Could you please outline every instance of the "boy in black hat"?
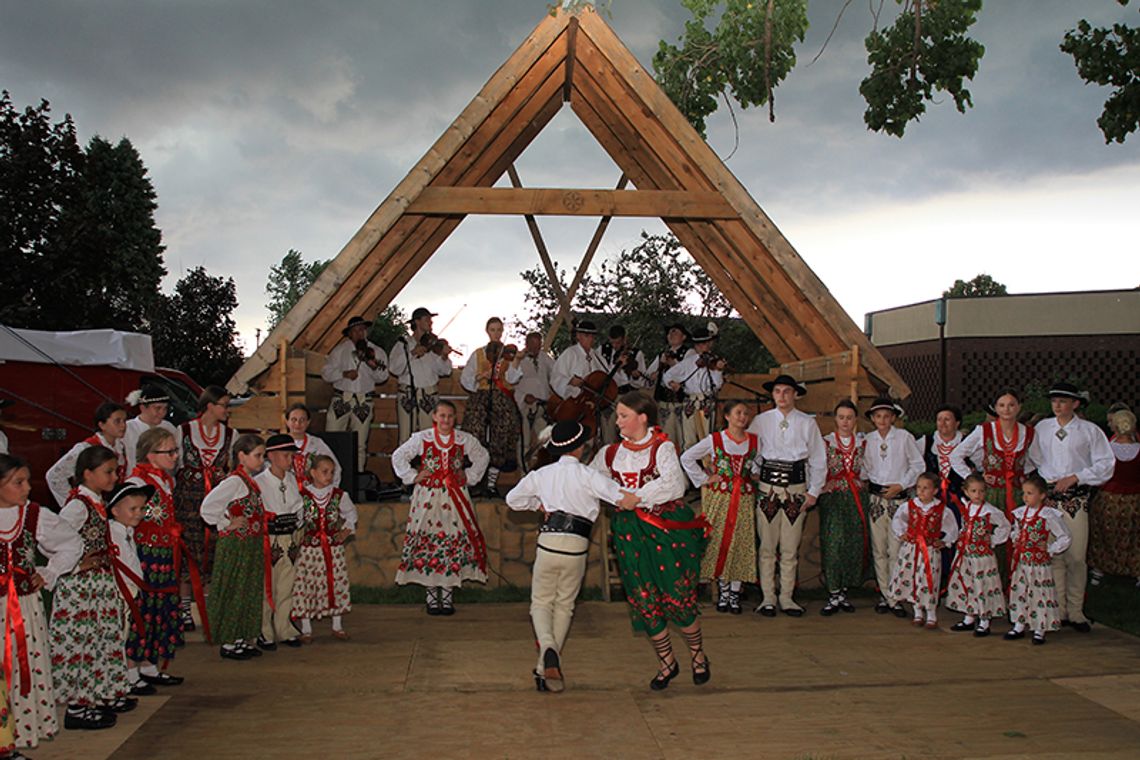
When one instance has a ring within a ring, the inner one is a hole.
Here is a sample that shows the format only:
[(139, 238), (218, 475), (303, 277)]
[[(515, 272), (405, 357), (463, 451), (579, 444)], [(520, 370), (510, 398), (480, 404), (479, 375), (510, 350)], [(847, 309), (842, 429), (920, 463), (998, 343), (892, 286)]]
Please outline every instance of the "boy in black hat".
[(430, 417), (439, 399), (437, 388), (440, 377), (451, 377), (452, 367), (449, 347), (446, 341), (437, 339), (432, 332), (434, 313), (423, 307), (417, 307), (408, 321), (413, 333), (409, 336), (403, 336), (393, 345), (390, 355), (390, 368), (398, 383), (397, 411), (398, 433), (397, 446), (402, 445), (412, 434), (430, 426)]
[(608, 370), (606, 362), (594, 348), (598, 335), (598, 330), (594, 322), (587, 320), (575, 323), (572, 329), (572, 344), (562, 352), (555, 362), (551, 375), (551, 384), (553, 392), (563, 399), (577, 398), (582, 392), (580, 388), (585, 378), (594, 372)]
[(683, 389), (673, 390), (663, 379), (669, 369), (692, 354), (696, 353), (692, 347), (685, 347), (690, 337), (688, 329), (680, 323), (674, 323), (665, 328), (667, 347), (648, 367), (647, 374), (654, 384), (654, 398), (657, 402), (659, 426), (672, 441), (679, 442), (683, 439), (681, 425), (684, 414), (685, 394)]
[(269, 466), (253, 478), (261, 492), (264, 510), (268, 519), (266, 529), (269, 535), (272, 566), (272, 585), (273, 607), (265, 600), (262, 605), (262, 632), (257, 641), (258, 646), (267, 651), (276, 650), (278, 642), (294, 648), (300, 646), (299, 633), (291, 621), (293, 587), (295, 579), (295, 562), (299, 552), (300, 517), (303, 505), (298, 483), (294, 475), (292, 465), (297, 446), (289, 434), (276, 434), (265, 440), (265, 451)]
[(558, 460), (526, 475), (506, 496), (507, 505), (514, 510), (539, 510), (544, 512), (544, 523), (539, 529), (532, 581), (531, 617), (539, 647), (539, 660), (534, 674), (538, 691), (561, 692), (564, 687), (560, 656), (572, 619), (575, 600), (579, 592), (585, 571), (590, 535), (600, 509), (599, 500), (614, 504), (624, 509), (633, 509), (640, 500), (635, 494), (621, 490), (616, 482), (601, 472), (582, 463), (580, 459), (590, 438), (585, 427), (575, 421), (563, 421), (548, 429), (550, 438), (545, 447)]
[(1070, 547), (1052, 558), (1053, 574), (1062, 621), (1081, 632), (1090, 632), (1090, 623), (1082, 611), (1087, 579), (1088, 507), (1095, 488), (1111, 479), (1115, 468), (1115, 457), (1106, 436), (1098, 426), (1075, 415), (1084, 398), (1076, 386), (1066, 382), (1053, 383), (1049, 393), (1054, 417), (1042, 420), (1035, 426), (1035, 434), (1029, 448), (1027, 469), (1035, 467), (1048, 484), (1046, 505), (1060, 510), (1072, 538)]
[(388, 358), (383, 349), (366, 339), (372, 323), (359, 316), (353, 316), (341, 332), (345, 337), (329, 354), (322, 371), (323, 379), (333, 385), (335, 391), (329, 405), (325, 427), (327, 431), (349, 431), (355, 434), (358, 470), (366, 470), (367, 444), (374, 412), (375, 386), (388, 380)]

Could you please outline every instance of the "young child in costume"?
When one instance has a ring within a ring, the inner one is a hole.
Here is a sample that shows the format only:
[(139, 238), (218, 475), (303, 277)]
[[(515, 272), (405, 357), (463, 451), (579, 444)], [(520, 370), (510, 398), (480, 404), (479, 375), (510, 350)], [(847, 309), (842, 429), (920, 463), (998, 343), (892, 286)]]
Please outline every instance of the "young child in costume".
[[(143, 574), (134, 537), (134, 531), (142, 520), (146, 503), (154, 494), (154, 487), (137, 478), (130, 478), (118, 485), (106, 500), (106, 507), (109, 514), (109, 531), (111, 543), (111, 566), (118, 586), (120, 606), (118, 618), (120, 632), (120, 654), (125, 657), (125, 647), (130, 627), (144, 628), (145, 624), (138, 606), (137, 599)], [(128, 674), (129, 694), (133, 696), (146, 696), (155, 694), (158, 690), (152, 685), (137, 679), (136, 673), (134, 682)]]
[(941, 577), (941, 549), (955, 541), (958, 535), (958, 528), (953, 513), (936, 497), (940, 479), (932, 473), (924, 473), (918, 476), (915, 488), (916, 495), (900, 506), (892, 519), (891, 528), (900, 541), (900, 549), (890, 582), (890, 594), (893, 599), (913, 603), (913, 625), (921, 626), (925, 623), (926, 629), (936, 629)]
[[(7, 454), (0, 454), (0, 577), (5, 598), (0, 613), (4, 634), (11, 641), (10, 656), (4, 662), (4, 676), (8, 684), (10, 720), (14, 720), (15, 745), (19, 747), (36, 747), (41, 739), (51, 738), (58, 730), (46, 616), (40, 591), (44, 588), (53, 589), (59, 577), (75, 568), (83, 553), (83, 542), (71, 526), (55, 514), (28, 499), (31, 490), (29, 469), (23, 460)], [(37, 550), (49, 559), (46, 566), (36, 566)], [(23, 617), (24, 631), (22, 637), (16, 625), (16, 615)]]
[(338, 485), (341, 481), (342, 468), (336, 457), (326, 442), (317, 436), (309, 435), (308, 430), (311, 423), (311, 412), (305, 404), (299, 402), (291, 405), (286, 412), (286, 431), (292, 437), (297, 448), (293, 458), (293, 472), (298, 484), (303, 485), (308, 481), (314, 458), (319, 455), (329, 457), (334, 463), (333, 485)]
[(432, 414), (433, 428), (416, 432), (392, 454), (392, 468), (404, 484), (414, 486), (402, 554), (396, 577), (397, 584), (417, 583), (426, 587), (426, 610), (429, 615), (450, 615), (454, 613), (453, 592), (466, 580), (486, 582), (486, 547), (468, 491), (468, 483), (478, 483), (489, 462), (489, 454), (472, 434), (455, 428), (456, 408), (450, 401), (438, 401)]
[(127, 679), (124, 651), (125, 640), (120, 622), (121, 599), (112, 568), (111, 543), (103, 494), (114, 489), (118, 462), (114, 451), (100, 445), (87, 447), (77, 456), (73, 481), (77, 484), (59, 516), (78, 533), (83, 542), (83, 558), (71, 573), (60, 578), (52, 601), (51, 634), (54, 688), (57, 701), (66, 706), (64, 727), (70, 729), (102, 729), (116, 725), (115, 712), (124, 712), (135, 707), (135, 701), (125, 697), (132, 686)]
[[(747, 403), (740, 401), (728, 401), (723, 408), (727, 429), (707, 436), (684, 452), (680, 458), (681, 466), (694, 486), (701, 489), (702, 512), (713, 528), (701, 566), (701, 579), (715, 579), (718, 589), (716, 610), (723, 613), (742, 614), (741, 599), (742, 583), (755, 583), (757, 579), (756, 524), (756, 488), (754, 478), (760, 471), (759, 446), (757, 435), (746, 430), (753, 417)], [(707, 473), (701, 461), (712, 456), (712, 471)]]
[(125, 407), (113, 402), (104, 402), (97, 407), (94, 417), (96, 429), (93, 435), (76, 444), (47, 471), (45, 479), (58, 505), (62, 508), (68, 501), (72, 488), (71, 481), (75, 473), (75, 461), (81, 451), (91, 446), (101, 445), (115, 452), (118, 461), (117, 476), (119, 481), (124, 480), (128, 474), (126, 453), (124, 439), (127, 421)]
[(962, 525), (945, 603), (947, 608), (965, 613), (963, 620), (950, 627), (952, 631), (974, 631), (975, 636), (982, 637), (989, 635), (990, 620), (1006, 613), (1004, 593), (994, 548), (1008, 540), (1010, 532), (1010, 524), (1001, 510), (986, 501), (987, 484), (981, 475), (972, 474), (962, 483), (967, 500), (962, 513)]
[(1072, 539), (1060, 510), (1046, 505), (1049, 486), (1040, 475), (1033, 473), (1027, 477), (1022, 485), (1022, 499), (1024, 504), (1013, 511), (1011, 547), (1011, 572), (1009, 596), (1009, 612), (1014, 628), (1005, 634), (1004, 640), (1024, 639), (1027, 627), (1032, 631), (1033, 645), (1044, 645), (1046, 632), (1058, 630), (1062, 622), (1052, 569), (1052, 558), (1069, 548)]
[(538, 691), (562, 692), (564, 688), (561, 656), (586, 568), (590, 534), (600, 509), (599, 499), (630, 509), (639, 501), (632, 494), (622, 491), (614, 481), (579, 461), (590, 438), (587, 429), (576, 421), (563, 421), (553, 426), (545, 449), (558, 460), (526, 475), (506, 496), (507, 505), (514, 510), (540, 510), (544, 512), (544, 523), (539, 529), (533, 575), (530, 613), (539, 649), (539, 660), (534, 674)]
[(261, 632), (263, 600), (266, 594), (264, 511), (260, 488), (251, 475), (262, 467), (265, 455), (265, 443), (259, 436), (244, 433), (233, 443), (237, 466), (232, 474), (211, 490), (201, 504), (201, 517), (218, 532), (212, 588), (208, 601), (208, 614), (213, 626), (213, 638), (220, 643), (220, 656), (225, 659), (244, 661), (262, 654), (252, 643)]
[(296, 648), (302, 645), (292, 618), (293, 592), (296, 574), (296, 562), (300, 546), (300, 522), (303, 505), (299, 486), (292, 469), (297, 448), (292, 437), (286, 434), (274, 434), (265, 439), (265, 457), (269, 465), (253, 478), (260, 489), (265, 517), (267, 562), (271, 563), (271, 578), (268, 582), (265, 602), (262, 607), (262, 629), (257, 641), (258, 647), (266, 651), (276, 651), (278, 644)]
[(301, 544), (297, 560), (293, 596), (293, 616), (300, 620), (302, 643), (312, 643), (312, 618), (332, 617), (332, 637), (342, 640), (350, 638), (342, 625), (342, 616), (351, 610), (350, 587), (344, 545), (354, 534), (357, 521), (357, 511), (349, 495), (335, 484), (335, 461), (329, 456), (317, 455), (312, 458), (307, 482), (300, 487), (303, 501)]

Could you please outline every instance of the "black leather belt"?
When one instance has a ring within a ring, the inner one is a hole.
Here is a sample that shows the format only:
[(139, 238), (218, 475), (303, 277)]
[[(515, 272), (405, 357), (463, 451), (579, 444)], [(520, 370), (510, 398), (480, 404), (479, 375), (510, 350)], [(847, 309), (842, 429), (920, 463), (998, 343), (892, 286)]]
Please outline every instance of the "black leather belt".
[(1078, 485), (1071, 487), (1066, 492), (1058, 492), (1054, 490), (1055, 484), (1050, 484), (1049, 489), (1048, 498), (1063, 501), (1092, 495), (1094, 488), (1088, 485)]
[(577, 535), (589, 539), (593, 528), (593, 522), (585, 518), (560, 511), (556, 511), (548, 514), (544, 523), (539, 529), (539, 533), (560, 533)]
[(890, 486), (879, 485), (881, 484), (872, 483), (868, 483), (868, 492), (872, 495), (880, 495), (884, 493)]
[(761, 482), (776, 486), (785, 487), (791, 485), (802, 484), (806, 482), (806, 459), (794, 462), (765, 460), (762, 465), (760, 478)]
[(267, 533), (270, 535), (290, 535), (298, 529), (299, 525), (299, 519), (296, 513), (273, 515), (267, 522)]

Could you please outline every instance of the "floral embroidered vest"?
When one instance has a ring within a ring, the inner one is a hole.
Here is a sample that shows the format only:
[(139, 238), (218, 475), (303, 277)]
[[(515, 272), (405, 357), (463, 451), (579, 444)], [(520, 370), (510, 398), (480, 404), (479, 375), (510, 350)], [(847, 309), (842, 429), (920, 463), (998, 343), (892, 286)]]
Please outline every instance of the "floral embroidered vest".
[(339, 505), (344, 494), (343, 490), (339, 488), (333, 488), (328, 501), (322, 509), (313, 494), (306, 490), (302, 490), (303, 506), (302, 515), (305, 528), (302, 545), (312, 547), (321, 547), (320, 534), (324, 533), (331, 543), (335, 545), (334, 535), (345, 527), (345, 522), (339, 510)]
[(980, 513), (971, 517), (967, 512), (962, 515), (963, 524), (958, 543), (959, 551), (968, 556), (976, 557), (993, 555), (992, 539), (994, 531), (994, 525), (985, 513)]
[(1024, 441), (1019, 441), (1021, 448), (1010, 460), (1008, 473), (1006, 457), (998, 446), (998, 437), (997, 422), (984, 423), (983, 434), (983, 458), (982, 467), (984, 480), (989, 488), (1005, 488), (1007, 476), (1014, 488), (1019, 488), (1025, 480), (1025, 464), (1026, 456), (1035, 435), (1032, 427), (1024, 426), (1025, 436)]
[(136, 467), (132, 475), (142, 478), (146, 483), (155, 487), (155, 492), (144, 505), (142, 520), (135, 529), (135, 543), (141, 546), (174, 548), (174, 531), (179, 527), (176, 520), (172, 493), (166, 490), (166, 486), (170, 485), (169, 479), (156, 475), (153, 468), (144, 469), (141, 465)]
[[(500, 357), (495, 367), (494, 375), (489, 379), (479, 379), (476, 386), (478, 390), (485, 391), (491, 388), (492, 384), (509, 395), (513, 392), (513, 386), (505, 381), (506, 368), (510, 365)], [(491, 364), (486, 354), (486, 345), (475, 351), (474, 356), (476, 363), (477, 374), (482, 374), (491, 369)]]
[(741, 494), (753, 494), (756, 489), (755, 482), (752, 478), (750, 472), (745, 471), (747, 464), (753, 460), (758, 448), (758, 439), (756, 434), (747, 432), (748, 450), (745, 455), (730, 454), (725, 450), (722, 432), (714, 432), (712, 436), (713, 440), (713, 466), (716, 474), (721, 477), (720, 482), (707, 486), (710, 490), (723, 493), (732, 493), (735, 479), (741, 479)]
[(78, 499), (84, 503), (87, 509), (87, 516), (82, 526), (77, 530), (83, 542), (83, 554), (86, 555), (94, 552), (108, 554), (111, 543), (109, 532), (109, 527), (106, 515), (106, 508), (102, 502), (97, 502), (85, 494), (77, 490), (73, 490), (69, 495), (69, 500)]
[(1046, 520), (1041, 514), (1032, 515), (1027, 507), (1025, 512), (1019, 520), (1019, 533), (1013, 550), (1020, 553), (1018, 562), (1033, 565), (1051, 565), (1051, 557), (1048, 550), (1049, 532)]
[(23, 596), (36, 592), (32, 587), (32, 579), (36, 572), (36, 554), (37, 544), (36, 533), (41, 506), (34, 502), (29, 502), (25, 505), (22, 529), (10, 542), (0, 541), (0, 577), (3, 581), (0, 585), (0, 597), (6, 597), (8, 590), (8, 579), (10, 574), (15, 572), (15, 585), (19, 596)]
[(916, 501), (912, 499), (909, 504), (909, 517), (907, 530), (902, 540), (912, 544), (921, 541), (929, 545), (940, 539), (942, 529), (942, 522), (944, 506), (941, 502), (928, 511), (920, 508)]
[(231, 477), (240, 477), (247, 487), (247, 494), (237, 499), (232, 500), (227, 507), (227, 514), (230, 519), (243, 515), (247, 520), (247, 527), (235, 530), (228, 529), (219, 531), (219, 536), (230, 536), (242, 539), (260, 536), (263, 530), (264, 512), (264, 507), (260, 492), (260, 488), (252, 478), (242, 469), (237, 469)]
[[(195, 444), (191, 432), (191, 426), (196, 423), (192, 420), (181, 425), (182, 439), (182, 465), (177, 474), (178, 484), (186, 486), (192, 485), (202, 487), (207, 493), (225, 478), (232, 468), (230, 452), (232, 447), (233, 431), (229, 426), (220, 425), (220, 438), (217, 450), (202, 450)], [(205, 464), (206, 452), (213, 455), (209, 465)]]
[(857, 485), (861, 479), (861, 465), (866, 445), (866, 438), (852, 442), (852, 450), (846, 455), (830, 437), (824, 437), (827, 459), (827, 478), (823, 492), (828, 493), (849, 489), (847, 474), (849, 471)]
[(429, 474), (428, 478), (420, 484), (425, 487), (437, 489), (446, 487), (446, 481), (450, 473), (452, 485), (458, 488), (466, 485), (466, 474), (463, 466), (465, 454), (464, 446), (455, 440), (450, 447), (444, 448), (437, 446), (434, 437), (424, 440), (421, 455), (422, 460), (421, 469), (426, 470)]

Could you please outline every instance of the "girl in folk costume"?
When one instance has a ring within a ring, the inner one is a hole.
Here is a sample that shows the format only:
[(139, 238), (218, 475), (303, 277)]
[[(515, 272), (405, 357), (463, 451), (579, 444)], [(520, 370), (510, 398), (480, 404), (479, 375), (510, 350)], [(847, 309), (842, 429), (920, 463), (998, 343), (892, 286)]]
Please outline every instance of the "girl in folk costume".
[(952, 566), (946, 602), (947, 608), (965, 613), (963, 620), (950, 627), (952, 631), (973, 631), (977, 637), (988, 636), (991, 619), (1005, 615), (1006, 610), (1004, 595), (994, 548), (1009, 539), (1010, 525), (1003, 512), (985, 500), (986, 484), (983, 478), (975, 473), (964, 480), (964, 488), (967, 499), (962, 511), (962, 526), (958, 544), (958, 551)]
[(923, 473), (918, 478), (915, 488), (916, 495), (897, 510), (892, 520), (891, 529), (901, 541), (899, 553), (890, 582), (890, 594), (895, 600), (911, 602), (914, 606), (913, 625), (922, 626), (925, 612), (925, 628), (937, 629), (936, 613), (940, 592), (941, 561), (940, 550), (957, 539), (958, 527), (953, 515), (937, 497), (939, 478), (931, 473)]
[[(28, 499), (30, 492), (30, 471), (22, 459), (0, 453), (0, 590), (5, 598), (0, 608), (5, 639), (11, 644), (5, 646), (3, 676), (8, 686), (9, 720), (14, 721), (14, 736), (16, 747), (35, 747), (41, 739), (52, 737), (58, 730), (50, 657), (50, 645), (41, 589), (54, 587), (58, 578), (75, 568), (83, 553), (83, 543), (78, 534), (61, 518)], [(36, 566), (37, 550), (49, 559), (46, 566)]]
[[(718, 587), (716, 611), (742, 614), (740, 599), (743, 582), (756, 583), (757, 567), (755, 511), (756, 491), (754, 476), (759, 471), (759, 444), (756, 434), (746, 432), (753, 415), (744, 401), (728, 401), (723, 409), (727, 429), (707, 436), (680, 456), (680, 463), (693, 485), (701, 489), (702, 512), (712, 527), (710, 541), (701, 564), (701, 579), (715, 579)], [(708, 456), (712, 456), (712, 471), (707, 473), (701, 463)]]
[(266, 542), (264, 511), (260, 489), (251, 474), (263, 467), (266, 443), (258, 436), (244, 433), (235, 440), (233, 451), (238, 464), (233, 473), (207, 494), (201, 505), (201, 518), (218, 530), (218, 538), (212, 587), (208, 602), (208, 614), (213, 624), (214, 639), (220, 642), (220, 656), (226, 659), (245, 660), (262, 655), (252, 643), (260, 633), (262, 621), (262, 601), (267, 593), (268, 546)]
[(487, 470), (485, 486), (478, 495), (500, 498), (496, 485), (499, 472), (517, 470), (518, 448), (521, 432), (521, 422), (513, 396), (513, 386), (521, 377), (521, 369), (511, 363), (518, 352), (516, 346), (502, 343), (504, 328), (502, 320), (495, 316), (487, 321), (485, 328), (489, 339), (488, 344), (475, 350), (461, 373), (460, 383), (470, 394), (466, 406), (463, 423), (463, 429), (476, 435), (479, 441), (489, 452), (490, 464)]
[(308, 430), (311, 422), (311, 412), (305, 404), (297, 402), (291, 405), (286, 412), (286, 431), (293, 439), (297, 449), (293, 459), (293, 473), (299, 485), (304, 485), (308, 480), (315, 458), (319, 456), (329, 457), (333, 461), (334, 467), (333, 484), (339, 484), (341, 480), (342, 468), (328, 444), (320, 438), (309, 434)]
[(77, 485), (59, 516), (78, 533), (83, 542), (83, 558), (73, 572), (60, 578), (53, 598), (51, 624), (52, 660), (55, 693), (58, 703), (66, 705), (64, 727), (71, 729), (101, 729), (116, 725), (115, 713), (133, 709), (136, 701), (125, 697), (132, 686), (127, 679), (124, 651), (125, 638), (121, 620), (122, 603), (112, 567), (112, 552), (103, 493), (113, 490), (116, 479), (117, 458), (114, 452), (102, 446), (91, 446), (81, 452), (76, 462), (74, 481)]
[(1022, 489), (1024, 504), (1013, 511), (1011, 550), (1011, 573), (1009, 593), (1009, 612), (1014, 628), (1005, 634), (1004, 640), (1024, 639), (1026, 627), (1032, 629), (1034, 645), (1044, 644), (1046, 632), (1060, 629), (1061, 617), (1052, 569), (1052, 558), (1069, 548), (1071, 537), (1061, 511), (1046, 505), (1048, 485), (1042, 477), (1035, 473), (1026, 477)]
[(103, 446), (111, 450), (116, 454), (118, 465), (116, 472), (118, 481), (124, 481), (128, 473), (124, 437), (127, 421), (125, 408), (113, 402), (106, 402), (97, 407), (95, 414), (96, 433), (76, 444), (48, 470), (45, 479), (59, 506), (63, 507), (69, 499), (72, 488), (71, 481), (75, 474), (75, 463), (81, 451), (92, 446)]
[(465, 579), (483, 583), (486, 579), (486, 547), (466, 484), (479, 481), (489, 462), (489, 454), (472, 434), (455, 429), (456, 409), (452, 402), (440, 400), (432, 413), (433, 428), (415, 433), (392, 454), (393, 469), (404, 484), (414, 486), (402, 554), (396, 577), (397, 584), (417, 583), (426, 587), (426, 610), (429, 615), (449, 615), (454, 613), (453, 592)]
[[(181, 465), (177, 472), (174, 494), (175, 513), (189, 557), (197, 564), (203, 577), (209, 576), (212, 555), (208, 530), (200, 514), (202, 499), (232, 470), (231, 453), (234, 431), (227, 426), (231, 396), (225, 389), (218, 386), (206, 386), (198, 400), (198, 417), (183, 424), (181, 428)], [(189, 576), (180, 579), (180, 608), (183, 631), (195, 631), (195, 624), (191, 610), (192, 600)]]
[(174, 437), (179, 454), (181, 447), (181, 431), (166, 418), (170, 407), (168, 394), (157, 385), (144, 385), (141, 389), (131, 392), (127, 397), (126, 402), (128, 406), (137, 406), (139, 411), (137, 416), (127, 421), (123, 439), (127, 462), (127, 473), (133, 472), (135, 466), (140, 461), (137, 455), (138, 442), (142, 434), (150, 429), (158, 427), (164, 428)]
[(1018, 505), (1017, 495), (1025, 476), (1026, 455), (1034, 436), (1034, 430), (1017, 421), (1021, 408), (1020, 395), (1012, 389), (1002, 389), (993, 403), (998, 419), (978, 425), (950, 454), (952, 468), (963, 478), (971, 473), (970, 461), (981, 471), (987, 486), (986, 501), (1000, 508), (1009, 517)]
[(867, 556), (869, 549), (869, 532), (865, 508), (868, 497), (862, 466), (866, 445), (865, 437), (856, 431), (857, 408), (850, 400), (842, 400), (834, 409), (835, 431), (824, 436), (827, 459), (827, 480), (818, 501), (820, 520), (821, 565), (829, 599), (819, 613), (829, 617), (839, 611), (854, 612), (855, 608), (846, 597), (848, 588), (861, 586), (865, 578)]
[(133, 626), (129, 633), (126, 652), (132, 663), (128, 675), (132, 683), (144, 682), (152, 685), (171, 686), (181, 684), (183, 679), (169, 674), (166, 670), (178, 647), (184, 644), (180, 617), (178, 588), (179, 572), (175, 560), (179, 550), (179, 528), (174, 512), (172, 471), (176, 468), (179, 452), (176, 438), (166, 428), (156, 427), (146, 431), (139, 438), (136, 453), (138, 463), (131, 474), (156, 490), (146, 503), (143, 520), (136, 529), (135, 536), (143, 580), (148, 589), (140, 591), (138, 599), (140, 610), (145, 622), (142, 631)]
[(1126, 576), (1140, 580), (1140, 444), (1137, 440), (1135, 416), (1126, 406), (1109, 412), (1108, 423), (1114, 434), (1109, 442), (1116, 462), (1111, 480), (1102, 485), (1095, 496), (1090, 511), (1089, 565), (1097, 569), (1093, 575), (1094, 582), (1104, 573)]
[(301, 547), (296, 565), (292, 615), (300, 619), (302, 643), (312, 643), (312, 619), (332, 616), (332, 636), (343, 641), (349, 638), (342, 625), (342, 616), (351, 610), (350, 590), (344, 545), (353, 535), (357, 521), (357, 511), (349, 495), (334, 484), (335, 462), (330, 456), (317, 455), (313, 460), (309, 479), (301, 488), (303, 502)]
[(615, 420), (624, 441), (604, 447), (593, 460), (593, 467), (610, 475), (621, 486), (634, 489), (640, 501), (635, 509), (617, 511), (612, 522), (613, 540), (634, 630), (648, 634), (661, 666), (650, 684), (651, 690), (665, 689), (680, 670), (673, 653), (668, 627), (669, 623), (679, 626), (690, 651), (693, 682), (700, 685), (710, 680), (710, 662), (704, 652), (697, 597), (701, 560), (705, 547), (707, 522), (684, 504), (685, 480), (675, 448), (657, 426), (656, 403), (636, 391), (619, 397)]

